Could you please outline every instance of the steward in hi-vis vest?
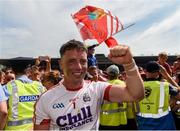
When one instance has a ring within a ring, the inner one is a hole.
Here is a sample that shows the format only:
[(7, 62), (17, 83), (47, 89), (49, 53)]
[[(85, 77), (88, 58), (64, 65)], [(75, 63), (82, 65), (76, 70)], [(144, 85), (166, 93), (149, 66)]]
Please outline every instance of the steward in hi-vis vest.
[(6, 123), (5, 130), (32, 130), (33, 128), (33, 121), (34, 109), (34, 105), (37, 100), (41, 94), (45, 91), (45, 89), (40, 82), (36, 81), (33, 81), (30, 79), (25, 75), (24, 76), (23, 68), (20, 70), (18, 70), (17, 79), (9, 82), (6, 86), (7, 89), (9, 94), (8, 105), (8, 117)]
[(139, 115), (146, 117), (148, 117), (148, 115), (153, 118), (158, 118), (158, 116), (163, 116), (168, 114), (169, 110), (168, 111), (169, 105), (169, 84), (166, 82), (161, 82), (157, 80), (158, 81), (153, 80), (155, 81), (146, 81), (144, 82), (145, 90), (145, 99), (139, 102), (140, 109), (140, 113)]
[(146, 68), (146, 78), (144, 82), (145, 92), (145, 98), (139, 102), (139, 107), (136, 108), (139, 109), (139, 110), (137, 114), (138, 129), (141, 130), (173, 130), (177, 129), (175, 127), (174, 120), (170, 111), (169, 100), (170, 98), (169, 93), (171, 93), (171, 89), (173, 88), (168, 82), (164, 82), (160, 80), (159, 75), (160, 71), (160, 67), (158, 63), (154, 61), (151, 61), (147, 63)]
[[(127, 121), (127, 113), (126, 115), (127, 107), (127, 103), (123, 102), (114, 102), (104, 101), (102, 107), (101, 106), (100, 121), (100, 129), (105, 129), (112, 130), (114, 129), (118, 130), (122, 129), (126, 129)], [(125, 84), (124, 82), (118, 79), (119, 71), (118, 67), (114, 65), (112, 65), (107, 68), (107, 73), (109, 78), (108, 82), (112, 84)]]
[(8, 102), (8, 116), (6, 125), (5, 130), (27, 130), (32, 129), (33, 125), (33, 121), (32, 121), (34, 109), (34, 105), (39, 96), (43, 91), (43, 89), (40, 83), (38, 85), (38, 82), (28, 83), (24, 83), (19, 80), (14, 80), (16, 81), (12, 81), (7, 84), (7, 88), (10, 95)]

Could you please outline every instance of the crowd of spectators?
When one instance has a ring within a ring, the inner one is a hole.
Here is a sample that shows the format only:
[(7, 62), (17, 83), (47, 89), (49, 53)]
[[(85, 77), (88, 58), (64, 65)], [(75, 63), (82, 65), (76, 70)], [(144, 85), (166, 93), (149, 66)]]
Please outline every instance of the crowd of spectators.
[[(46, 86), (46, 91), (51, 89), (60, 82), (63, 77), (63, 73), (59, 70), (52, 70), (51, 67), (51, 58), (48, 56), (41, 56), (36, 59), (35, 65), (30, 65), (26, 67), (25, 73), (28, 78), (33, 81), (37, 81), (41, 83), (45, 88)], [(115, 79), (118, 79), (126, 83), (126, 73), (122, 71), (121, 73), (118, 69), (116, 65), (111, 65), (115, 67), (114, 68), (110, 67), (106, 70), (102, 70), (98, 68), (98, 62), (95, 57), (94, 54), (95, 49), (93, 49), (97, 46), (93, 46), (88, 48), (88, 70), (85, 79), (91, 81), (107, 81), (113, 79), (111, 78), (110, 77), (115, 77), (111, 75), (109, 73), (116, 74)], [(157, 76), (159, 81), (166, 81), (168, 82), (176, 88), (178, 93), (180, 90), (180, 56), (177, 56), (176, 61), (175, 60), (172, 66), (168, 62), (168, 56), (166, 52), (161, 52), (158, 56), (156, 63), (158, 64), (160, 68), (158, 71), (161, 73)], [(7, 112), (3, 105), (5, 104), (4, 101), (7, 101), (8, 97), (7, 96), (7, 92), (4, 92), (4, 88), (9, 82), (14, 81), (17, 77), (18, 76), (12, 67), (6, 67), (0, 70), (0, 95), (0, 117), (7, 118)], [(176, 129), (180, 130), (179, 122), (180, 124), (180, 99), (175, 97), (174, 98), (172, 94), (169, 103), (171, 107), (171, 111), (173, 114), (173, 118), (175, 118), (171, 121), (174, 121), (176, 125)], [(134, 121), (135, 125), (133, 129), (136, 130), (139, 123), (136, 123), (136, 115), (138, 111), (134, 109), (136, 104), (134, 102), (130, 103), (126, 103), (126, 108), (130, 108), (131, 112), (131, 117)], [(143, 69), (145, 68), (139, 66), (138, 68), (142, 78), (145, 82), (147, 79), (147, 72), (151, 72), (151, 69)], [(123, 127), (121, 126), (127, 125), (123, 128), (115, 128), (118, 129), (131, 129), (128, 127), (130, 127), (128, 119), (128, 112), (127, 110), (125, 114), (126, 116), (127, 122), (122, 124), (124, 125), (119, 124), (118, 126)], [(5, 121), (2, 121), (0, 125), (0, 130), (4, 129), (6, 123), (2, 123)], [(107, 128), (110, 129), (114, 129), (112, 128)], [(154, 70), (153, 67), (152, 70)]]

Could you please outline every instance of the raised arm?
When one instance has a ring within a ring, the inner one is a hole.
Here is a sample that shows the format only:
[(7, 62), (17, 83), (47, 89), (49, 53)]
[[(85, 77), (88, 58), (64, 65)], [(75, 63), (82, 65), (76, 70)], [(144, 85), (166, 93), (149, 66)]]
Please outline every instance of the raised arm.
[(112, 101), (116, 102), (121, 101), (138, 101), (144, 98), (144, 90), (143, 81), (140, 75), (134, 60), (132, 56), (131, 52), (128, 46), (123, 45), (120, 45), (116, 46), (111, 49), (110, 48), (110, 53), (108, 56), (109, 59), (113, 62), (117, 64), (122, 64), (124, 68), (127, 75), (126, 86), (118, 85), (120, 86), (114, 85), (112, 86), (109, 91), (109, 100)]
[(159, 65), (160, 67), (160, 72), (165, 79), (174, 86), (178, 88), (179, 87), (177, 83), (175, 81), (168, 73), (165, 68), (161, 65)]

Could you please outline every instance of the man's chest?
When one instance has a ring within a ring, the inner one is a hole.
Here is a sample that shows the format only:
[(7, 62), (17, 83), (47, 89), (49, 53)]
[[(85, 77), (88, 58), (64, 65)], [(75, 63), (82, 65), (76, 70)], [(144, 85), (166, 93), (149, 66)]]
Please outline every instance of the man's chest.
[(59, 97), (59, 98), (52, 101), (49, 106), (50, 116), (53, 121), (52, 122), (52, 123), (61, 127), (67, 127), (75, 125), (78, 126), (77, 124), (81, 125), (93, 121), (94, 114), (97, 114), (97, 110), (99, 101), (98, 96), (90, 91), (84, 91), (77, 94), (68, 94), (63, 97)]

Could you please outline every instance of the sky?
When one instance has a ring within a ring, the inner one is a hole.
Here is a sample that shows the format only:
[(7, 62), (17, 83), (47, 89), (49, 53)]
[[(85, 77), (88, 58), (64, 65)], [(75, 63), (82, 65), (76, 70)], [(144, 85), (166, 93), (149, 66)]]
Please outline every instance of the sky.
[[(62, 44), (72, 39), (82, 40), (78, 30), (71, 16), (73, 14), (83, 7), (87, 5), (95, 6), (101, 8), (108, 10), (118, 17), (122, 24), (125, 26), (135, 23), (135, 25), (115, 35), (114, 36), (119, 44), (124, 44), (129, 46), (134, 56), (147, 56), (156, 55), (160, 52), (164, 51), (171, 55), (175, 55), (180, 54), (180, 0), (0, 0), (0, 59), (20, 57), (36, 57), (42, 55), (47, 55), (53, 58), (59, 57), (59, 49)], [(97, 47), (95, 53), (98, 54), (103, 54), (107, 55), (110, 49), (103, 43)]]

